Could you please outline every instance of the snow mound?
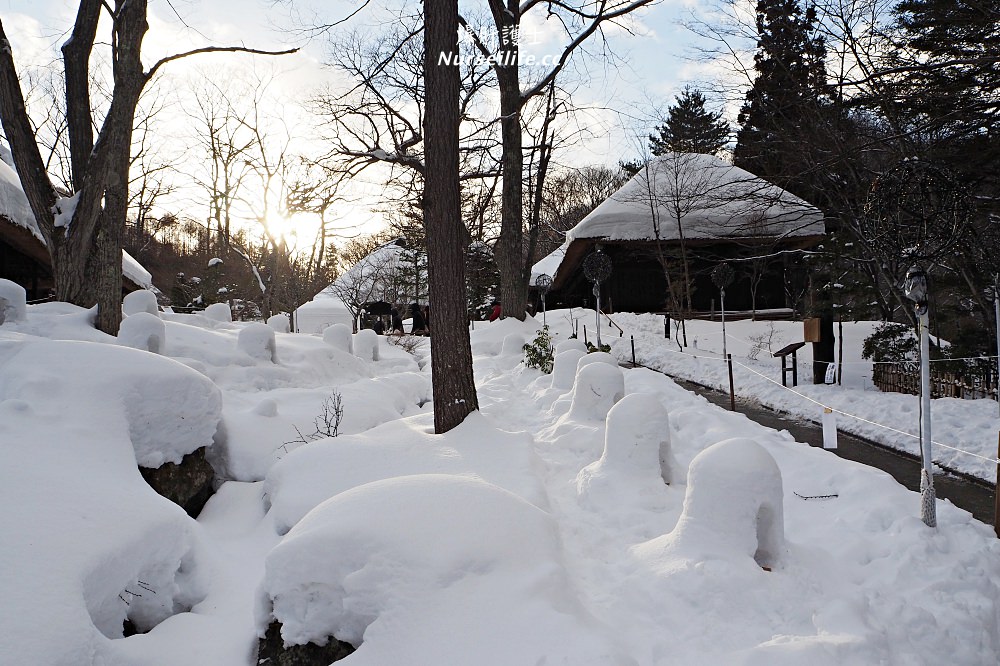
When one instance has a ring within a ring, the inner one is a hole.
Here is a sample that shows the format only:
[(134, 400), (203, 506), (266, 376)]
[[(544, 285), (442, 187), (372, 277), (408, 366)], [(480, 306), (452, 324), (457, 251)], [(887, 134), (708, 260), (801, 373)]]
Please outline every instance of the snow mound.
[(555, 352), (551, 384), (551, 388), (567, 391), (571, 389), (575, 381), (578, 364), (583, 357), (587, 355), (586, 351), (581, 350), (574, 347)]
[(758, 442), (748, 438), (733, 438), (718, 443), (704, 450), (695, 457), (688, 470), (687, 489), (682, 514), (673, 532), (636, 548), (640, 553), (660, 550), (699, 561), (718, 558), (751, 557), (761, 566), (770, 569), (782, 562), (785, 550), (782, 477), (774, 458)]
[(568, 418), (579, 421), (596, 420), (603, 421), (614, 404), (624, 396), (624, 374), (617, 364), (611, 365), (601, 361), (585, 364), (587, 356), (579, 360), (580, 367), (576, 376)]
[(256, 322), (247, 325), (239, 331), (237, 342), (238, 348), (256, 360), (274, 363), (278, 362), (276, 349), (275, 330), (266, 324)]
[(123, 300), (123, 313), (127, 317), (137, 313), (144, 312), (158, 316), (158, 306), (156, 296), (153, 292), (145, 289), (141, 289), (128, 293)]
[(609, 353), (597, 351), (595, 352), (588, 353), (578, 361), (577, 372), (586, 366), (595, 363), (602, 363), (618, 367), (619, 364), (617, 359)]
[(445, 474), (484, 479), (542, 507), (547, 505), (546, 495), (535, 472), (537, 461), (532, 449), (532, 438), (525, 433), (508, 433), (496, 428), (488, 418), (479, 412), (473, 412), (457, 427), (442, 435), (433, 434), (431, 413), (394, 420), (360, 434), (317, 440), (290, 452), (267, 472), (265, 488), (271, 502), (271, 513), (279, 533), (285, 532), (312, 509), (327, 499), (362, 484), (393, 477), (420, 474)]
[(211, 320), (219, 322), (232, 322), (232, 311), (230, 307), (227, 303), (213, 303), (206, 307), (202, 314), (205, 317)]
[(360, 647), (350, 660), (360, 664), (459, 664), (478, 653), (485, 664), (501, 654), (504, 664), (557, 663), (583, 666), (625, 663), (578, 606), (563, 574), (557, 527), (549, 514), (503, 489), (480, 480), (438, 475), (418, 475), (370, 483), (332, 498), (312, 511), (266, 556), (266, 572), (259, 597), (258, 629), (261, 633), (272, 617), (281, 622), (285, 644), (324, 643), (332, 636)]
[(333, 324), (323, 330), (323, 341), (338, 350), (353, 354), (353, 344), (351, 330), (346, 324)]
[(0, 400), (17, 398), (31, 404), (43, 403), (64, 413), (81, 417), (84, 423), (100, 420), (122, 420), (134, 448), (136, 462), (143, 467), (156, 468), (167, 462), (179, 463), (183, 456), (201, 447), (211, 445), (221, 417), (222, 398), (219, 389), (205, 376), (171, 359), (126, 347), (70, 341), (41, 340), (18, 344), (13, 354), (0, 359), (0, 372), (5, 380), (0, 385)]
[(512, 333), (505, 336), (503, 340), (500, 355), (505, 356), (515, 356), (522, 357), (524, 353), (525, 337), (518, 333)]
[(9, 280), (4, 279), (0, 279), (0, 326), (7, 322), (11, 323), (25, 320), (26, 315), (26, 291), (22, 286)]
[(577, 491), (583, 503), (590, 508), (599, 509), (622, 502), (623, 497), (639, 494), (653, 495), (662, 493), (664, 484), (670, 484), (677, 474), (677, 464), (670, 448), (670, 421), (667, 413), (657, 397), (651, 394), (630, 394), (621, 399), (608, 413), (605, 434), (605, 449), (600, 459), (584, 468), (577, 476)]
[(282, 313), (273, 315), (267, 319), (266, 324), (277, 332), (282, 333), (290, 333), (290, 328), (289, 317), (285, 314)]
[(141, 310), (133, 313), (122, 320), (118, 335), (119, 344), (129, 347), (158, 354), (165, 348), (166, 335), (165, 324), (157, 315)]
[(353, 344), (354, 350), (354, 354), (359, 358), (366, 361), (378, 361), (380, 357), (379, 350), (380, 345), (379, 341), (379, 337), (372, 329), (364, 329), (355, 334)]
[(557, 354), (570, 350), (577, 350), (587, 354), (587, 348), (583, 341), (578, 338), (568, 338), (557, 343), (554, 348), (556, 354)]

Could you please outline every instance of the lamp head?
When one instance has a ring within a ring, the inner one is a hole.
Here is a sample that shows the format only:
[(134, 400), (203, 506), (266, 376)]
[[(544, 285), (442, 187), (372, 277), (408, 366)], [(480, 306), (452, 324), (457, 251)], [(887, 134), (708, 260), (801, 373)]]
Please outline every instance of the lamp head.
[(928, 285), (926, 272), (919, 265), (914, 265), (907, 271), (904, 282), (903, 288), (906, 298), (914, 302), (917, 313), (922, 314), (926, 313), (928, 305)]

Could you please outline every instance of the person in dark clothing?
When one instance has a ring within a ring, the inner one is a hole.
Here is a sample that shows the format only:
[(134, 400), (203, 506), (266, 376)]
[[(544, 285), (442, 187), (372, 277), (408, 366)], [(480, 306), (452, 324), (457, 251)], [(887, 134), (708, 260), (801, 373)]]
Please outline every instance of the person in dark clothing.
[(502, 310), (499, 302), (494, 300), (493, 306), (488, 319), (491, 322), (497, 320), (501, 315)]
[(392, 308), (390, 313), (391, 321), (391, 333), (396, 334), (403, 334), (404, 332), (402, 320), (398, 308)]
[(412, 321), (411, 334), (416, 335), (424, 335), (426, 331), (426, 325), (419, 304), (413, 303), (410, 308)]
[(385, 333), (385, 327), (381, 317), (377, 317), (373, 325), (373, 329), (377, 335), (382, 335)]

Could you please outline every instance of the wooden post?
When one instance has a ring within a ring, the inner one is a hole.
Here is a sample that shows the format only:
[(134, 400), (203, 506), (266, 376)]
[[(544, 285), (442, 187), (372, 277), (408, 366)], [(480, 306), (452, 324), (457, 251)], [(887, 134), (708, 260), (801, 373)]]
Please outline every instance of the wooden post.
[(583, 327), (583, 332), (585, 345), (588, 343), (587, 338), (587, 330), (585, 324)]
[(630, 335), (631, 348), (632, 356), (632, 365), (634, 366), (638, 365), (636, 363), (635, 349), (634, 340), (634, 335)]
[(838, 360), (837, 383), (838, 385), (842, 385), (843, 364), (843, 321), (840, 317), (838, 324)]
[(734, 386), (733, 371), (732, 358), (731, 354), (727, 354), (727, 360), (729, 379), (730, 393), (731, 411), (736, 411), (735, 406), (735, 399)]

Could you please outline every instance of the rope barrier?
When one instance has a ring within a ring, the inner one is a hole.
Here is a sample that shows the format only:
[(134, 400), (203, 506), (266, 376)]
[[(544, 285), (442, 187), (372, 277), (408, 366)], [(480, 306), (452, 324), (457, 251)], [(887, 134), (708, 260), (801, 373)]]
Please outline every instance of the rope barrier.
[[(783, 385), (777, 381), (734, 359), (733, 363), (771, 383), (799, 397), (820, 407), (867, 424), (918, 440), (920, 439), (918, 435), (867, 419), (828, 405)], [(931, 444), (942, 448), (973, 457), (995, 464), (1000, 464), (1000, 459), (985, 456), (933, 440), (931, 440)], [(687, 358), (691, 358), (720, 361), (726, 363), (727, 359), (718, 357), (700, 357), (696, 355), (669, 349), (662, 350), (674, 354), (680, 354)]]

